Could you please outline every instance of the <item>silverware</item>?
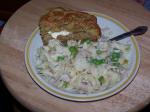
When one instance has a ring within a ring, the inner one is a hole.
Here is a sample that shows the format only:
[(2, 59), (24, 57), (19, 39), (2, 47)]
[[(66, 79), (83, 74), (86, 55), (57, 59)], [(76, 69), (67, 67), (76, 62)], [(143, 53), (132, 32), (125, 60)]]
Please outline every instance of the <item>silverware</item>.
[(141, 35), (145, 33), (148, 29), (148, 27), (146, 26), (140, 26), (130, 31), (117, 36), (110, 39), (108, 40), (113, 41), (118, 41), (122, 39), (126, 38), (132, 35), (135, 36)]

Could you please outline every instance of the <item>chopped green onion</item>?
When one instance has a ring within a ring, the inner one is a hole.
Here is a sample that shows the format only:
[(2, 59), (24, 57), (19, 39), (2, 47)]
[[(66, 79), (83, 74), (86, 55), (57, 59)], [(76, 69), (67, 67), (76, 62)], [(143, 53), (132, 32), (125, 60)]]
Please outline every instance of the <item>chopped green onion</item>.
[(92, 40), (89, 38), (87, 38), (83, 40), (82, 43), (91, 44)]
[(78, 50), (77, 46), (73, 46), (69, 47), (69, 50), (70, 52), (73, 57), (74, 58), (75, 58), (78, 52)]
[(105, 59), (93, 59), (93, 57), (90, 61), (90, 63), (94, 64), (95, 65), (100, 65), (105, 63)]
[(57, 59), (57, 61), (63, 61), (65, 57), (66, 56), (58, 56)]
[(104, 84), (105, 82), (105, 80), (103, 76), (100, 76), (98, 79), (100, 83), (100, 85)]

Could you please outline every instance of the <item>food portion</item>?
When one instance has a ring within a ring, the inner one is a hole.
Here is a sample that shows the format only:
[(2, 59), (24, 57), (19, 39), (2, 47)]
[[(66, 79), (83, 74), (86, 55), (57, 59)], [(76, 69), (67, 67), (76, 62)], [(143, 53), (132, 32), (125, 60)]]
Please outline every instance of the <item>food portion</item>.
[(101, 31), (99, 26), (98, 26), (96, 17), (87, 13), (71, 10), (60, 8), (52, 8), (47, 14), (41, 17), (39, 24), (41, 37), (44, 45), (37, 49), (35, 57), (35, 66), (37, 71), (41, 78), (42, 78), (49, 84), (64, 91), (68, 91), (72, 93), (85, 94), (94, 93), (106, 90), (114, 86), (124, 78), (122, 77), (126, 77), (128, 71), (129, 59), (128, 54), (130, 51), (130, 45), (117, 42), (113, 41), (114, 42), (106, 41), (103, 36), (100, 42)]
[(128, 55), (130, 51), (130, 45), (117, 42), (102, 41), (92, 42), (91, 38), (87, 38), (82, 41), (68, 40), (66, 46), (62, 46), (62, 45), (59, 40), (55, 39), (50, 39), (48, 45), (45, 45), (37, 49), (37, 52), (35, 56), (35, 66), (39, 75), (42, 78), (49, 84), (64, 91), (67, 91), (73, 93), (81, 94), (85, 94), (94, 93), (106, 90), (114, 86), (119, 82), (125, 77), (127, 77), (127, 75), (129, 68), (129, 59)]
[(64, 43), (67, 43), (68, 40), (75, 40), (79, 41), (79, 40), (83, 41), (84, 39), (89, 38), (93, 41), (97, 41), (100, 36), (101, 36), (101, 32), (100, 28), (97, 23), (97, 18), (93, 15), (88, 14), (88, 13), (76, 11), (74, 10), (66, 9), (58, 7), (56, 8), (54, 8), (50, 9), (48, 13), (41, 17), (39, 24), (40, 32), (44, 45), (47, 45), (49, 40), (52, 39), (57, 39)]

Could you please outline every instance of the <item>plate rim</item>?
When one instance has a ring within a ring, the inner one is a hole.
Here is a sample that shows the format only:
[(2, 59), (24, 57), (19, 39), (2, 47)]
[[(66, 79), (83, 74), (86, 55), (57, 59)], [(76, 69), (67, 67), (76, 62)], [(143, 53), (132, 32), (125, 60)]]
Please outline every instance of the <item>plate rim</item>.
[[(136, 40), (133, 35), (130, 37), (133, 44), (135, 48), (136, 54), (136, 61), (133, 69), (129, 75), (129, 77), (120, 85), (116, 88), (111, 91), (101, 95), (102, 94), (95, 96), (88, 96), (84, 97), (76, 96), (72, 96), (64, 94), (61, 93), (55, 90), (54, 90), (46, 85), (40, 80), (38, 79), (34, 73), (34, 72), (31, 67), (30, 63), (29, 58), (31, 43), (34, 37), (39, 30), (39, 27), (37, 27), (32, 33), (29, 37), (26, 44), (24, 52), (25, 56), (24, 55), (25, 63), (26, 67), (29, 74), (32, 80), (41, 88), (52, 95), (58, 97), (62, 99), (73, 101), (78, 101), (82, 102), (93, 101), (104, 99), (111, 96), (116, 94), (118, 93), (127, 87), (133, 80), (137, 74), (138, 68), (139, 70), (140, 62), (140, 50), (138, 44)], [(101, 13), (93, 12), (88, 12), (90, 11), (86, 12), (89, 13), (93, 15), (102, 17), (109, 20), (113, 22), (125, 31), (129, 31), (127, 27), (117, 20), (107, 15)]]

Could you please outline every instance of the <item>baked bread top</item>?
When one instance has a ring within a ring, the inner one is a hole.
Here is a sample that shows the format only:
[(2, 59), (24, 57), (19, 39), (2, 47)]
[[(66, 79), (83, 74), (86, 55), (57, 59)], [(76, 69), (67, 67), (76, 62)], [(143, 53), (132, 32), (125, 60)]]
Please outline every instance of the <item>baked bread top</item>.
[(60, 41), (65, 43), (68, 40), (79, 40), (83, 41), (83, 40), (88, 38), (94, 41), (98, 41), (97, 40), (101, 35), (101, 30), (97, 23), (97, 18), (93, 15), (91, 15), (87, 13), (73, 10), (61, 8), (62, 7), (56, 7), (58, 8), (53, 8), (49, 10), (49, 12), (41, 17), (39, 24), (41, 37), (42, 37), (42, 42), (43, 40), (44, 45), (47, 45), (50, 38), (51, 39), (56, 38), (60, 40)]

